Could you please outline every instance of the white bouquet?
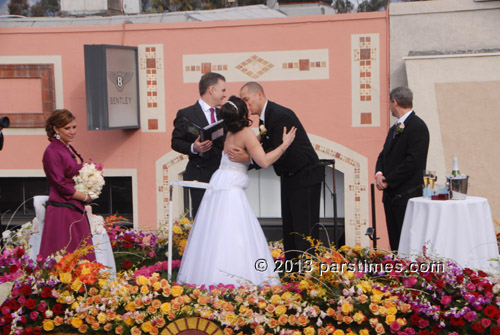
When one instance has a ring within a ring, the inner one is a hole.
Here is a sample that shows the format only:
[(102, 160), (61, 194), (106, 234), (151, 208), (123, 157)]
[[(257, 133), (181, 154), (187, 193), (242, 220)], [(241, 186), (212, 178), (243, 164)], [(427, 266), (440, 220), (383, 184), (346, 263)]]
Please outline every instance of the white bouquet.
[(105, 183), (102, 170), (102, 164), (96, 164), (92, 161), (88, 163), (85, 163), (80, 170), (78, 175), (74, 176), (73, 179), (75, 183), (75, 190), (87, 194), (93, 200), (97, 199), (99, 196)]

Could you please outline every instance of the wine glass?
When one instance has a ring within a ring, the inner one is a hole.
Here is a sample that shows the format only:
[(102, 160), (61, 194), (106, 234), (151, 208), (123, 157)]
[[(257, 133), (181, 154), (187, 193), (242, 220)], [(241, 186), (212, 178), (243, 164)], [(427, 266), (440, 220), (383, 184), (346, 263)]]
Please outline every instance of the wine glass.
[(424, 184), (424, 188), (427, 188), (430, 183), (430, 171), (426, 170), (424, 170), (423, 176)]
[(429, 171), (429, 184), (431, 189), (435, 188), (434, 187), (434, 185), (437, 180), (437, 176), (435, 171)]

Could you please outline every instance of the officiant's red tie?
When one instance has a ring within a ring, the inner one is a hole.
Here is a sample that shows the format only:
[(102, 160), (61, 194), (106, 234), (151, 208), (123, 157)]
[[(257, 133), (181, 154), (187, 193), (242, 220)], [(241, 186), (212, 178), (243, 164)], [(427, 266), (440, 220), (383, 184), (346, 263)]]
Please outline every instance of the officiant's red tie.
[(215, 117), (215, 110), (212, 106), (210, 109), (211, 115), (211, 124), (215, 123), (216, 122)]

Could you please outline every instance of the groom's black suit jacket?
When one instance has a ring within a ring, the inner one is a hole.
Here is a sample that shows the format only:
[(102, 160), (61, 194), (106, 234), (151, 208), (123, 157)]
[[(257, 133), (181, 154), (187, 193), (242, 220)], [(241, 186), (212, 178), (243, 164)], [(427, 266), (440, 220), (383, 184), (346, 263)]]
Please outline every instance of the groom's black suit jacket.
[[(306, 251), (311, 245), (305, 240), (303, 236), (311, 236), (319, 239), (319, 233), (315, 224), (319, 222), (320, 194), (321, 184), (324, 172), (323, 167), (319, 165), (319, 159), (310, 141), (304, 128), (293, 111), (268, 100), (264, 115), (265, 121), (264, 125), (268, 133), (260, 136), (265, 151), (269, 152), (282, 144), (283, 129), (285, 126), (288, 132), (293, 125), (297, 128), (295, 140), (280, 158), (273, 165), (275, 171), (281, 178), (281, 211), (283, 222), (283, 238), (285, 251), (296, 250)], [(287, 259), (298, 257), (301, 253), (293, 252), (286, 252)]]
[(385, 177), (388, 187), (384, 191), (384, 202), (388, 196), (389, 198), (398, 194), (404, 194), (419, 187), (423, 184), (423, 171), (425, 170), (429, 143), (429, 131), (424, 121), (412, 112), (404, 122), (404, 130), (394, 136), (395, 124), (391, 127), (387, 136), (383, 149), (379, 155), (376, 165), (376, 171), (381, 171)]
[(267, 130), (267, 134), (261, 137), (264, 149), (268, 153), (282, 144), (283, 127), (286, 127), (288, 132), (294, 125), (297, 129), (296, 136), (294, 141), (281, 158), (273, 164), (274, 169), (277, 175), (286, 177), (292, 175), (304, 174), (304, 178), (299, 178), (300, 182), (308, 185), (320, 182), (322, 181), (322, 174), (307, 177), (304, 172), (319, 165), (318, 157), (310, 141), (304, 128), (293, 111), (285, 107), (268, 100), (265, 112), (265, 121), (264, 125)]
[[(209, 125), (207, 119), (198, 101), (193, 105), (185, 108), (178, 111), (177, 115), (174, 121), (174, 127), (171, 144), (173, 150), (188, 155), (189, 159), (184, 175), (184, 180), (195, 180), (203, 182), (209, 182), (212, 175), (219, 167), (224, 144), (224, 137), (220, 137), (214, 141), (211, 150), (201, 155), (191, 153), (191, 144), (195, 142), (197, 136), (186, 130), (184, 117), (196, 124), (202, 127)], [(202, 190), (192, 190), (191, 194), (193, 202), (193, 216), (195, 215), (204, 193)], [(220, 120), (220, 110), (216, 110), (217, 119)]]

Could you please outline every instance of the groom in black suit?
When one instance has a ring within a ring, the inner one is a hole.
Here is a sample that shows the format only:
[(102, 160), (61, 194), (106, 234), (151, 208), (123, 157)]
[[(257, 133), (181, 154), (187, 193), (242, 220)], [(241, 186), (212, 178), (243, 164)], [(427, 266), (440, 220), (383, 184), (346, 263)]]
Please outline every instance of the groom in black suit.
[[(321, 183), (323, 178), (323, 168), (319, 164), (319, 159), (310, 141), (304, 128), (293, 111), (285, 107), (267, 100), (261, 85), (255, 82), (248, 82), (240, 90), (240, 96), (246, 103), (251, 114), (258, 115), (260, 120), (261, 140), (264, 150), (268, 152), (276, 148), (282, 144), (283, 127), (290, 130), (294, 125), (297, 129), (295, 140), (278, 161), (273, 164), (274, 169), (281, 181), (281, 208), (283, 224), (284, 251), (299, 250), (304, 251), (311, 247), (310, 243), (303, 239), (305, 235), (318, 239), (319, 235), (318, 227), (313, 226), (319, 222), (320, 198)], [(286, 259), (296, 258), (301, 253), (293, 252), (286, 252)]]
[(426, 163), (429, 143), (429, 132), (425, 122), (414, 113), (412, 104), (413, 96), (412, 91), (406, 87), (397, 87), (390, 92), (390, 108), (392, 115), (399, 119), (389, 130), (383, 149), (379, 155), (376, 165), (376, 185), (379, 190), (383, 190), (383, 200), (391, 249), (397, 251), (406, 208), (409, 198), (422, 196), (423, 173), (426, 167)]
[[(220, 137), (214, 141), (207, 140), (200, 143), (200, 137), (188, 132), (185, 126), (185, 118), (202, 127), (204, 127), (219, 120), (219, 108), (226, 97), (226, 85), (224, 76), (210, 71), (202, 76), (199, 83), (199, 89), (200, 99), (193, 105), (179, 110), (174, 121), (174, 127), (171, 144), (173, 150), (188, 155), (189, 159), (183, 178), (185, 180), (191, 181), (196, 180), (202, 182), (209, 182), (212, 175), (219, 167), (224, 143), (224, 138)], [(190, 189), (192, 204), (192, 217), (195, 217), (204, 194), (204, 189)], [(185, 204), (186, 209), (189, 204)]]

